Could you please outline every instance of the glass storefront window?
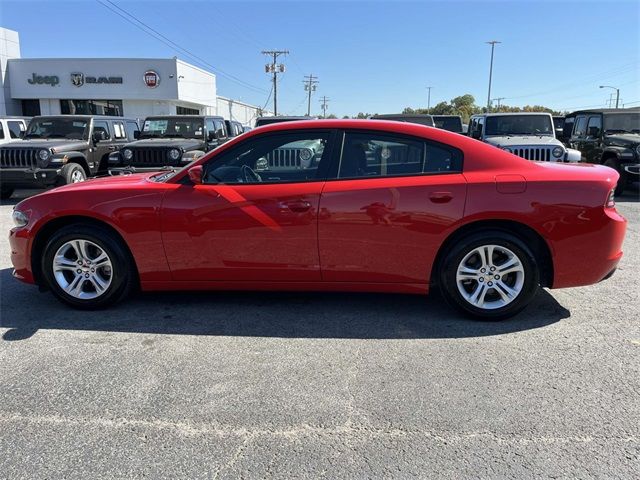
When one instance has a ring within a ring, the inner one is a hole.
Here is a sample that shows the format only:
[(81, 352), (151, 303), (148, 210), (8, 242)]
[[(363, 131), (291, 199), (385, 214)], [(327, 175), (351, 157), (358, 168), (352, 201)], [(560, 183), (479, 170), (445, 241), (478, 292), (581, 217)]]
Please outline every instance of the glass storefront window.
[(62, 114), (72, 114), (81, 115), (79, 114), (94, 115), (123, 116), (123, 108), (121, 100), (85, 100), (65, 99), (60, 101)]

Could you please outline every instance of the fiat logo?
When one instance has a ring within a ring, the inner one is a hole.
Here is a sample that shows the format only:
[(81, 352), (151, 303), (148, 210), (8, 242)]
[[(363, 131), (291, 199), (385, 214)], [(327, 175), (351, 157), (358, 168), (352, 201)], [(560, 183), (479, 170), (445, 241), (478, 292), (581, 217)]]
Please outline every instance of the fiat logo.
[(155, 88), (159, 85), (160, 81), (160, 77), (158, 73), (153, 70), (149, 70), (144, 73), (143, 79), (147, 87), (151, 88)]

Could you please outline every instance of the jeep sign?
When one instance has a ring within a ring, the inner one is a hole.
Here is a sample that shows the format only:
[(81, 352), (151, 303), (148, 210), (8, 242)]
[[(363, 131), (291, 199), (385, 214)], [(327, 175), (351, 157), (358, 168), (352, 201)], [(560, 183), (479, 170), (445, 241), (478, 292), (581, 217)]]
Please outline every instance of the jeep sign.
[(40, 85), (44, 84), (49, 85), (53, 87), (59, 84), (59, 77), (54, 75), (49, 76), (45, 76), (37, 75), (36, 73), (32, 73), (32, 78), (27, 79), (28, 83), (33, 85), (36, 84)]

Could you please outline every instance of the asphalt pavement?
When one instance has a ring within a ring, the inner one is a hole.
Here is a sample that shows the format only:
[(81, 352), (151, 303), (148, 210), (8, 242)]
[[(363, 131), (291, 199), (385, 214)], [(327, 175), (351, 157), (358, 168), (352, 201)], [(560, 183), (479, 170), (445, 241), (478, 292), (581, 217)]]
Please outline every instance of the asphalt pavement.
[(400, 295), (303, 293), (181, 293), (141, 294), (110, 310), (89, 313), (70, 310), (48, 294), (12, 279), (6, 233), (11, 226), (10, 213), (15, 199), (0, 204), (0, 270), (0, 478), (451, 478), (640, 478), (640, 205), (636, 192), (618, 199), (618, 209), (630, 220), (623, 259), (614, 277), (600, 284), (582, 288), (540, 291), (532, 305), (516, 318), (501, 323), (480, 323), (461, 318), (438, 298)]

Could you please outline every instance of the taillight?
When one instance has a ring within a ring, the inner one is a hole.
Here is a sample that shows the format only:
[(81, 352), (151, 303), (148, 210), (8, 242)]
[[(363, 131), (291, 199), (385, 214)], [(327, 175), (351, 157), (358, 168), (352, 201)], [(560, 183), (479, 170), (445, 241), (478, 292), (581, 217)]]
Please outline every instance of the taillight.
[(614, 189), (612, 189), (609, 193), (605, 205), (606, 208), (614, 208), (615, 206), (615, 200), (614, 193)]

